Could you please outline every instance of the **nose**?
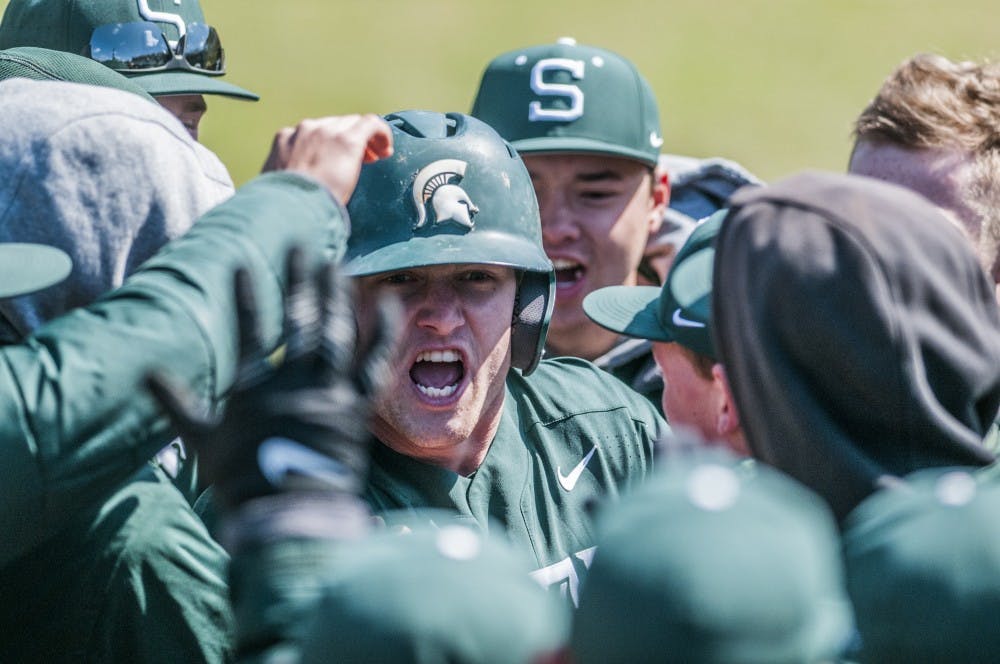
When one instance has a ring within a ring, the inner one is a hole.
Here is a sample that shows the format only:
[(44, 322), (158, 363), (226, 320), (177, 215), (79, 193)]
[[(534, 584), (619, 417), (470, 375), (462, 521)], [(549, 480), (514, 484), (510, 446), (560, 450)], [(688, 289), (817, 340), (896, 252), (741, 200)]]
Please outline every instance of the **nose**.
[(465, 318), (460, 297), (453, 289), (444, 284), (438, 283), (432, 283), (427, 286), (420, 298), (415, 319), (417, 327), (428, 330), (440, 335), (447, 335), (465, 324)]
[(545, 198), (544, 202), (539, 201), (539, 208), (542, 228), (543, 242), (547, 245), (556, 246), (579, 238), (579, 230), (575, 216), (562, 196), (550, 195)]

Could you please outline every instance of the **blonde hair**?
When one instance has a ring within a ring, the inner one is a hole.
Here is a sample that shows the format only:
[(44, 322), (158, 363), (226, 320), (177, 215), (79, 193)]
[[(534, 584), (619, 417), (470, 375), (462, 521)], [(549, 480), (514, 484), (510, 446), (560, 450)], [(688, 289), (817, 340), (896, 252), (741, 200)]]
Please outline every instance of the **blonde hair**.
[(857, 140), (885, 141), (909, 148), (950, 148), (975, 153), (983, 153), (1000, 149), (1000, 63), (953, 62), (942, 56), (924, 53), (913, 56), (900, 65), (885, 81), (876, 96), (860, 115), (855, 124), (854, 133)]

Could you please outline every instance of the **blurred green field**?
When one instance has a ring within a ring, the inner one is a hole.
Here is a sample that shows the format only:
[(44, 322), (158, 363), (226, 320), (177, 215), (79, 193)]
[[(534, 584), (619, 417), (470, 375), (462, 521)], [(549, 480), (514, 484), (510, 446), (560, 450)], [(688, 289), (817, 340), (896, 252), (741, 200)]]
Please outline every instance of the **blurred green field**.
[(255, 174), (264, 160), (273, 130), (307, 116), (362, 111), (386, 112), (407, 108), (468, 111), (482, 69), (491, 57), (506, 50), (568, 36), (622, 53), (634, 61), (658, 93), (666, 151), (701, 156), (720, 155), (737, 160), (767, 180), (806, 167), (842, 170), (848, 155), (851, 122), (895, 64), (916, 51), (933, 51), (955, 58), (1000, 57), (997, 0), (955, 0), (947, 6), (936, 0), (700, 0), (591, 2), (509, 0), (505, 2), (438, 0), (415, 2), (400, 0), (201, 0), (208, 22), (219, 28), (230, 64), (228, 79), (263, 95), (257, 104), (214, 98), (203, 126), (203, 141), (220, 155), (239, 184)]

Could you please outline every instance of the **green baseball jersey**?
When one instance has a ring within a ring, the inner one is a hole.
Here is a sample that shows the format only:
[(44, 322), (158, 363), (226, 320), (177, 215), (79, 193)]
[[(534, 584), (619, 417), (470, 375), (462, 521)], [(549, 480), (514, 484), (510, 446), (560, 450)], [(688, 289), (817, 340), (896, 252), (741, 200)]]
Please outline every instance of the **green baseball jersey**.
[(0, 604), (0, 661), (93, 662), (223, 662), (231, 658), (232, 620), (226, 576), (229, 559), (166, 476), (148, 465), (101, 505), (80, 512), (63, 531), (24, 556), (0, 568), (0, 595), (7, 600)]
[(402, 509), (441, 508), (454, 511), (488, 529), (491, 523), (499, 524), (513, 542), (533, 554), (538, 568), (534, 575), (544, 585), (558, 585), (575, 603), (580, 579), (595, 552), (590, 508), (595, 501), (615, 497), (627, 486), (642, 479), (651, 468), (654, 443), (666, 430), (665, 422), (647, 400), (585, 360), (562, 358), (543, 362), (528, 379), (513, 371), (507, 378), (504, 408), (497, 433), (481, 466), (469, 477), (401, 455), (380, 444), (375, 446), (366, 498), (376, 513)]
[(172, 438), (164, 412), (141, 389), (142, 376), (152, 367), (168, 367), (174, 377), (206, 400), (218, 399), (231, 385), (237, 364), (235, 304), (232, 295), (233, 271), (242, 264), (255, 275), (262, 330), (275, 340), (281, 327), (285, 250), (293, 241), (307, 247), (325, 243), (333, 254), (342, 253), (346, 231), (342, 210), (320, 183), (288, 173), (270, 173), (247, 184), (236, 195), (202, 217), (190, 231), (150, 259), (119, 288), (86, 307), (69, 312), (36, 330), (24, 343), (0, 348), (0, 464), (6, 476), (4, 498), (0, 505), (0, 565), (6, 564), (54, 535), (82, 509), (108, 496)]
[(662, 415), (663, 378), (653, 358), (651, 341), (644, 339), (621, 338), (611, 350), (594, 360), (594, 364), (611, 374), (648, 399)]

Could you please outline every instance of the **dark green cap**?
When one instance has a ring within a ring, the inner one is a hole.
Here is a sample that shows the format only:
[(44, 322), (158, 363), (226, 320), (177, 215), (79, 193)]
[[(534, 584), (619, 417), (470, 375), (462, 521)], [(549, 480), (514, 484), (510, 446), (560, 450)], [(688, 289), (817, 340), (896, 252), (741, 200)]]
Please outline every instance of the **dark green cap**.
[(868, 662), (995, 662), (1000, 651), (1000, 632), (997, 628), (1000, 605), (1000, 484), (996, 476), (976, 475), (974, 470), (948, 468), (922, 471), (907, 477), (904, 485), (876, 492), (852, 511), (845, 522), (844, 547), (848, 589), (854, 603), (861, 640), (860, 660)]
[(124, 76), (87, 58), (60, 51), (34, 47), (17, 47), (0, 51), (0, 81), (15, 78), (25, 78), (37, 80), (63, 81), (118, 89), (133, 93), (152, 101), (151, 95)]
[(66, 253), (56, 247), (27, 243), (0, 243), (0, 297), (7, 298), (26, 294), (42, 289), (60, 282), (68, 276), (72, 268), (72, 261)]
[(654, 167), (663, 143), (657, 105), (650, 86), (630, 61), (615, 53), (594, 47), (578, 45), (573, 39), (563, 38), (556, 43), (525, 48), (502, 54), (489, 63), (482, 77), (471, 114), (491, 125), (521, 153), (586, 153), (618, 156), (637, 160)]
[(694, 229), (674, 260), (662, 288), (650, 286), (618, 286), (602, 288), (587, 295), (583, 302), (585, 313), (602, 327), (629, 336), (663, 342), (675, 342), (693, 351), (712, 358), (716, 358), (711, 329), (711, 296), (716, 237), (728, 210), (724, 208), (702, 222)]
[[(10, 0), (0, 24), (0, 49), (27, 46), (41, 47), (81, 55), (86, 52), (94, 29), (103, 25), (152, 20), (161, 28), (169, 40), (176, 41), (180, 34), (176, 24), (206, 23), (198, 0), (72, 0)], [(153, 96), (192, 94), (212, 94), (257, 101), (258, 95), (232, 84), (222, 81), (219, 77), (181, 70), (128, 74), (129, 78)]]
[(426, 527), (404, 534), (382, 533), (352, 547), (333, 572), (334, 577), (305, 639), (302, 662), (391, 662), (445, 662), (526, 664), (563, 648), (568, 631), (569, 613), (557, 596), (547, 592), (530, 577), (530, 564), (507, 544), (463, 525), (447, 524), (437, 529)]
[(829, 661), (842, 653), (853, 634), (852, 614), (843, 582), (836, 525), (824, 503), (801, 485), (766, 466), (749, 464), (722, 452), (690, 450), (687, 454), (668, 458), (646, 484), (601, 515), (596, 554), (582, 589), (571, 637), (571, 651), (577, 663), (662, 661), (731, 664), (773, 664)]

